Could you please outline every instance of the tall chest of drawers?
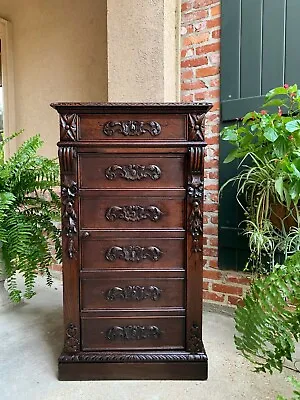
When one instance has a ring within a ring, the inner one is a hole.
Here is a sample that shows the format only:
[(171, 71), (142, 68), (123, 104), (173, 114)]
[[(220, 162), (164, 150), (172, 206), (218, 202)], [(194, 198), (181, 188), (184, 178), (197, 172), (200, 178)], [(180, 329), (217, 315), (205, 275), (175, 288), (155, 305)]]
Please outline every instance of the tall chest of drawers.
[(202, 341), (202, 272), (203, 258), (202, 249), (204, 126), (205, 115), (211, 104), (184, 104), (56, 103), (50, 105), (59, 112), (60, 126), (59, 157), (61, 173), (64, 303), (64, 348), (59, 360), (59, 380), (117, 379), (207, 379), (207, 358)]

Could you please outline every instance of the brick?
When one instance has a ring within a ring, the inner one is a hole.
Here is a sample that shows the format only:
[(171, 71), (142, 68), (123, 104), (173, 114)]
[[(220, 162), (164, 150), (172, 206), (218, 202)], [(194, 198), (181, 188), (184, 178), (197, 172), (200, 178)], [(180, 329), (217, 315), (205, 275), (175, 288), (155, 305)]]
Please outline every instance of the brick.
[(218, 267), (218, 259), (206, 259), (205, 262), (206, 260), (205, 266), (211, 268), (217, 269)]
[[(217, 235), (218, 231), (218, 229), (216, 225), (206, 225), (204, 231), (207, 235)], [(207, 254), (203, 253), (206, 255), (216, 255), (214, 254)], [(216, 205), (218, 209), (218, 205), (216, 203)], [(211, 204), (214, 205), (215, 207), (215, 204)]]
[(249, 277), (238, 275), (227, 275), (226, 277), (226, 281), (229, 282), (238, 284), (249, 285), (251, 281), (251, 277)]
[(219, 3), (220, 0), (195, 0), (193, 4), (193, 7), (196, 8), (200, 8), (208, 6), (214, 4)]
[(221, 30), (219, 29), (212, 32), (212, 38), (216, 38), (214, 39), (219, 38), (220, 38), (221, 32)]
[(209, 56), (209, 64), (213, 66), (219, 66), (220, 64), (220, 53), (211, 53)]
[(182, 14), (182, 20), (183, 24), (185, 22), (201, 20), (202, 19), (207, 18), (208, 14), (208, 10), (202, 10), (200, 11), (195, 11)]
[(214, 224), (218, 224), (218, 217), (217, 216), (213, 216), (212, 218), (211, 216), (211, 223)]
[(212, 76), (219, 74), (219, 67), (202, 67), (204, 68), (200, 68), (196, 69), (196, 77), (199, 78), (203, 77)]
[(215, 184), (209, 184), (205, 185), (205, 190), (218, 190), (219, 186), (217, 183), (213, 183)]
[(185, 102), (192, 102), (193, 100), (193, 95), (191, 94), (187, 95), (183, 95), (182, 97), (182, 101)]
[(244, 302), (242, 298), (235, 296), (228, 296), (228, 303), (232, 305), (242, 305), (240, 306), (244, 305)]
[(208, 171), (208, 178), (211, 179), (218, 179), (219, 177), (219, 176), (218, 172), (212, 172)]
[[(217, 247), (218, 245), (218, 238), (216, 237), (212, 237), (208, 239), (207, 240), (207, 244), (210, 246)], [(211, 221), (211, 222), (215, 224), (218, 222), (212, 222), (212, 218)], [(216, 218), (215, 216), (214, 218)]]
[(225, 296), (220, 294), (215, 293), (206, 291), (203, 291), (203, 297), (205, 300), (209, 300), (213, 301), (222, 302), (224, 301)]
[(219, 4), (215, 6), (210, 8), (210, 12), (211, 16), (216, 16), (221, 14), (221, 5)]
[(218, 168), (219, 164), (219, 160), (205, 160), (205, 168)]
[(196, 67), (209, 64), (208, 63), (208, 61), (207, 57), (196, 57), (198, 58), (193, 58), (185, 60), (184, 59), (181, 63), (181, 67), (184, 68), (192, 67)]
[(205, 84), (202, 81), (198, 80), (196, 81), (190, 82), (186, 82), (182, 83), (181, 88), (181, 90), (192, 90), (206, 88)]
[(55, 264), (50, 266), (50, 270), (62, 272), (62, 265), (60, 264)]
[(207, 279), (218, 280), (220, 280), (222, 276), (221, 272), (220, 271), (210, 270), (204, 269), (203, 272), (203, 277)]
[(185, 38), (184, 39), (184, 46), (188, 47), (189, 46), (201, 43), (207, 41), (209, 37), (209, 33), (207, 32), (199, 34), (189, 36)]
[(218, 292), (230, 294), (241, 295), (243, 294), (243, 289), (240, 287), (232, 286), (224, 284), (214, 283), (212, 285), (212, 290)]
[(181, 11), (184, 12), (190, 10), (192, 7), (192, 3), (189, 1), (182, 3), (181, 6)]
[(209, 83), (210, 87), (220, 87), (220, 79), (218, 78), (214, 79), (212, 79)]
[(207, 23), (207, 28), (209, 29), (215, 27), (220, 27), (221, 23), (221, 19), (219, 18), (213, 18), (215, 19), (208, 20)]
[(219, 88), (215, 90), (207, 90), (200, 93), (196, 93), (195, 96), (196, 100), (206, 99), (219, 98), (220, 94)]
[(214, 137), (206, 137), (206, 139), (205, 140), (208, 145), (217, 144), (218, 144), (219, 138), (220, 137), (216, 136)]
[[(218, 209), (218, 204), (210, 203), (204, 203), (203, 208), (204, 211), (217, 211)], [(215, 234), (217, 233), (217, 228), (216, 230), (211, 233), (209, 233), (207, 230), (207, 234)], [(207, 229), (206, 226), (205, 229)]]
[(209, 286), (209, 282), (207, 281), (203, 281), (203, 290), (208, 290)]
[(184, 82), (184, 80), (188, 80), (193, 78), (193, 71), (191, 70), (185, 70), (187, 71), (182, 71), (181, 74), (181, 78)]
[(219, 110), (220, 108), (220, 102), (215, 102), (211, 110), (212, 111)]
[(203, 250), (203, 254), (207, 256), (213, 256), (217, 257), (218, 255), (218, 250), (217, 248), (205, 247)]
[(196, 53), (197, 55), (206, 54), (214, 52), (219, 52), (220, 50), (220, 42), (216, 42), (218, 43), (214, 43), (200, 46), (196, 48)]

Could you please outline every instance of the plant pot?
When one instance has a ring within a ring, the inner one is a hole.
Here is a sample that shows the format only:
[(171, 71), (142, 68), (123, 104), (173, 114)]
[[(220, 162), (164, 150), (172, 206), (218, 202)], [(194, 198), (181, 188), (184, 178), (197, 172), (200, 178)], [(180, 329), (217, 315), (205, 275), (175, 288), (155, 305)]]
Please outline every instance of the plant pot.
[(12, 303), (6, 290), (4, 285), (5, 285), (6, 274), (5, 273), (5, 264), (2, 255), (2, 244), (0, 241), (0, 309), (11, 305)]
[(292, 210), (288, 210), (288, 208), (283, 204), (278, 204), (280, 203), (276, 204), (272, 204), (271, 207), (272, 211), (270, 216), (270, 220), (275, 227), (281, 231), (282, 231), (283, 225), (286, 232), (289, 232), (292, 227), (298, 227), (296, 214), (296, 210), (294, 207)]

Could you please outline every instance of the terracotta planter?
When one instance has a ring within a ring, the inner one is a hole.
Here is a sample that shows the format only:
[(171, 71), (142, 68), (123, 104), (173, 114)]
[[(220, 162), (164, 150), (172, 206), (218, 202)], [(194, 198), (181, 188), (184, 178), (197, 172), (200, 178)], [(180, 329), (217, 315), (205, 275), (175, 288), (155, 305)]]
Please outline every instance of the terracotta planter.
[(284, 228), (286, 232), (290, 232), (288, 231), (293, 227), (297, 227), (297, 223), (296, 212), (295, 208), (291, 211), (287, 209), (287, 207), (282, 204), (273, 204), (271, 205), (272, 211), (270, 216), (270, 220), (274, 226), (278, 228), (280, 230), (282, 230), (282, 225), (284, 225)]

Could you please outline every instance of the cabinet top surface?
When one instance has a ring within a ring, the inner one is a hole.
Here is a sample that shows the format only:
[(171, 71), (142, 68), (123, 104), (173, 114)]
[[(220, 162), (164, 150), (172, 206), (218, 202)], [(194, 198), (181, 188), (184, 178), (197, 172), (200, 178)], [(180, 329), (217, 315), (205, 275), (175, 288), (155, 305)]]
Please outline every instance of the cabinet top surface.
[(79, 110), (85, 112), (147, 112), (151, 112), (149, 111), (160, 113), (171, 112), (175, 113), (198, 112), (206, 112), (212, 107), (212, 103), (201, 103), (197, 102), (193, 103), (180, 103), (176, 102), (168, 103), (125, 103), (91, 102), (56, 102), (49, 105), (55, 109), (59, 112), (69, 109), (75, 110)]

